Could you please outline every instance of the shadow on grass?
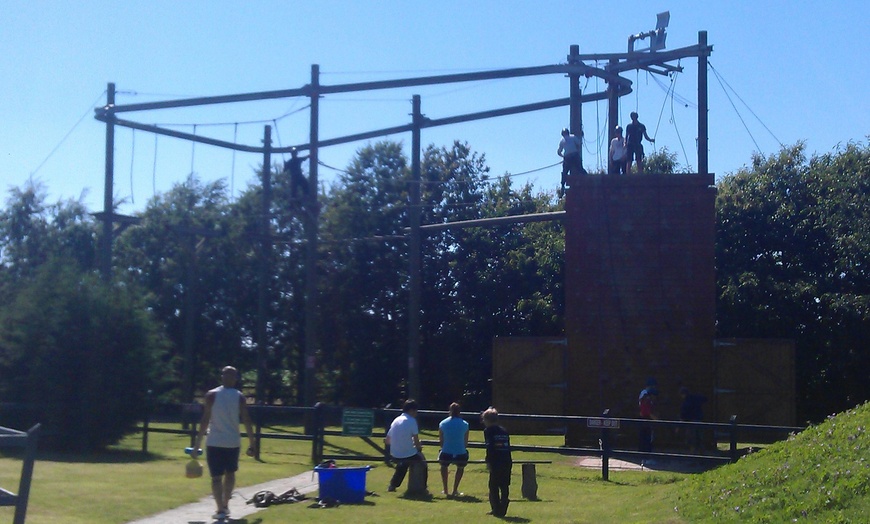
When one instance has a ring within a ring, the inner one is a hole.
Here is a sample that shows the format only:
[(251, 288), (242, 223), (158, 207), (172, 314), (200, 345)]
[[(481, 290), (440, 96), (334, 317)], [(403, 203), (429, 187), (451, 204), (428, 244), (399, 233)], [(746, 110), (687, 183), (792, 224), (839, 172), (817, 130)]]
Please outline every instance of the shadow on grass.
[(452, 496), (448, 497), (448, 500), (464, 503), (482, 503), (484, 499), (471, 495), (462, 494), (464, 495)]
[[(162, 454), (148, 453), (142, 453), (142, 451), (121, 449), (108, 449), (110, 450), (86, 452), (70, 452), (47, 450), (37, 452), (37, 462), (41, 461), (65, 463), (108, 464), (117, 464), (144, 463), (163, 460), (167, 460), (166, 456)], [(18, 454), (11, 454), (10, 452), (9, 456), (17, 456)]]
[(434, 497), (431, 493), (411, 494), (406, 492), (398, 497), (407, 500), (430, 503), (434, 502)]
[(502, 520), (508, 522), (524, 523), (531, 522), (531, 520), (527, 518), (522, 517), (510, 516), (505, 516), (501, 517), (496, 517)]
[(233, 524), (262, 524), (262, 519), (258, 518), (253, 520), (249, 520), (245, 518), (239, 519), (231, 518), (221, 521), (217, 520), (201, 521), (188, 521), (187, 524), (216, 524), (220, 523)]

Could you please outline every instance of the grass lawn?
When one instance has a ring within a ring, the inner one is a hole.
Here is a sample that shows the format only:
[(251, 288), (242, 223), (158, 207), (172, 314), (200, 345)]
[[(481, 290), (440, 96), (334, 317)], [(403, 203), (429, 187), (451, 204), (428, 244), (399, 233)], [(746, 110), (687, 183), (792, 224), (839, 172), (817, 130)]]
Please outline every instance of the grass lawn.
[[(208, 480), (204, 478), (191, 480), (184, 477), (185, 456), (182, 451), (189, 441), (183, 436), (150, 434), (148, 456), (139, 453), (140, 438), (134, 435), (107, 452), (90, 456), (72, 456), (42, 453), (36, 463), (27, 524), (69, 523), (120, 524), (198, 500), (210, 492)], [(562, 522), (685, 523), (674, 510), (678, 487), (686, 476), (681, 474), (628, 471), (611, 471), (609, 483), (601, 480), (599, 471), (582, 469), (574, 466), (575, 458), (551, 454), (515, 453), (515, 459), (553, 460), (553, 464), (537, 466), (539, 501), (526, 501), (520, 496), (521, 468), (515, 465), (512, 486), (512, 502), (506, 520), (512, 522)], [(440, 496), (440, 477), (437, 466), (430, 465), (429, 486), (435, 496), (427, 501), (403, 498), (401, 487), (398, 493), (386, 493), (386, 487), (393, 470), (379, 464), (367, 474), (367, 489), (376, 493), (361, 505), (347, 505), (331, 509), (310, 509), (307, 504), (276, 506), (236, 521), (240, 524), (274, 524), (288, 522), (414, 522), (475, 522), (488, 517), (487, 474), (483, 465), (469, 465), (460, 489), (467, 495), (458, 501)], [(260, 463), (243, 457), (238, 476), (239, 485), (250, 485), (310, 471), (310, 442), (264, 440)], [(0, 486), (16, 492), (20, 465), (20, 458), (0, 455)], [(358, 438), (330, 437), (324, 450), (328, 454), (349, 450), (369, 454), (374, 451)], [(552, 443), (553, 438), (514, 436), (515, 444)], [(0, 508), (0, 521), (12, 521), (12, 508)], [(472, 449), (471, 460), (483, 459), (483, 450)], [(435, 457), (436, 449), (426, 448), (427, 456)], [(482, 440), (478, 431), (474, 433), (471, 440)], [(339, 465), (361, 465), (357, 461)], [(436, 438), (430, 433), (423, 438)]]

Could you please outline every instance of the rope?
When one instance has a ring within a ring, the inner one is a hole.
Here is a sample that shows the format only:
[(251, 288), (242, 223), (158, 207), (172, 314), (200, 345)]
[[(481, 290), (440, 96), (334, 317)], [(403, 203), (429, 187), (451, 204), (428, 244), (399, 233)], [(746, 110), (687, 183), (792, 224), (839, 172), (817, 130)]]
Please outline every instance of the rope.
[(158, 147), (158, 140), (159, 134), (155, 133), (154, 136), (154, 154), (152, 168), (152, 196), (156, 196), (156, 173), (157, 169)]
[(49, 153), (35, 169), (30, 172), (30, 179), (32, 184), (32, 178), (54, 154), (86, 117), (92, 113), (93, 108), (106, 92), (104, 89), (97, 98), (88, 107), (88, 108), (80, 118)]
[(279, 495), (267, 490), (260, 491), (254, 494), (252, 498), (247, 501), (246, 504), (252, 504), (258, 508), (268, 507), (273, 505), (295, 503), (306, 500), (307, 496), (301, 493), (294, 487)]
[[(234, 195), (234, 181), (236, 158), (236, 151), (234, 148), (232, 151), (231, 174), (230, 190), (231, 200)], [(238, 122), (234, 126), (233, 143), (235, 144), (237, 142)]]
[[(670, 121), (673, 125), (686, 161), (687, 168), (691, 171), (691, 163), (690, 163), (682, 140), (680, 135), (678, 126), (676, 124), (673, 103), (674, 99), (671, 95), (671, 114)], [(673, 83), (675, 87), (676, 78), (676, 75), (675, 75)]]
[[(193, 176), (194, 172), (194, 168), (195, 150), (196, 141), (191, 141), (191, 159), (190, 172), (190, 176)], [(193, 124), (193, 135), (196, 136), (197, 128), (197, 124)]]
[[(708, 61), (709, 68), (710, 67), (722, 87), (723, 81), (728, 87), (750, 112), (777, 142), (779, 143), (780, 147), (784, 147), (783, 143), (778, 138), (770, 129), (757, 115), (730, 85)], [(730, 96), (729, 98), (729, 102), (731, 102)], [(743, 122), (742, 117), (740, 122)], [(745, 122), (743, 127), (746, 127)], [(734, 105), (732, 101), (732, 108)]]
[(135, 135), (136, 130), (132, 128), (131, 133), (131, 150), (130, 173), (130, 192), (131, 204), (135, 204), (134, 192), (133, 185), (134, 180), (133, 176), (134, 172), (135, 150)]
[(256, 120), (229, 122), (193, 123), (155, 123), (151, 125), (159, 127), (186, 127), (191, 125), (201, 127), (213, 127), (220, 126), (260, 124), (271, 123), (282, 119), (304, 110), (310, 107), (310, 103), (300, 108), (294, 110), (290, 110), (278, 117), (274, 118)]

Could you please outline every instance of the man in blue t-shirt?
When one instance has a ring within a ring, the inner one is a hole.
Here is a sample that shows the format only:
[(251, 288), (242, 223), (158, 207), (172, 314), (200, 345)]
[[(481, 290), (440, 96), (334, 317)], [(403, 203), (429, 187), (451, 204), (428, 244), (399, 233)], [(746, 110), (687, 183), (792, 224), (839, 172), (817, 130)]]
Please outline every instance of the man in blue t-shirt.
[[(441, 448), (439, 455), (439, 462), (441, 466), (441, 474), (443, 486), (442, 495), (455, 497), (464, 495), (458, 490), (469, 456), (467, 449), (469, 430), (469, 425), (460, 415), (460, 404), (453, 402), (449, 408), (449, 416), (439, 423), (439, 440)], [(452, 494), (448, 490), (448, 468), (451, 463), (456, 465), (457, 469), (455, 476)]]

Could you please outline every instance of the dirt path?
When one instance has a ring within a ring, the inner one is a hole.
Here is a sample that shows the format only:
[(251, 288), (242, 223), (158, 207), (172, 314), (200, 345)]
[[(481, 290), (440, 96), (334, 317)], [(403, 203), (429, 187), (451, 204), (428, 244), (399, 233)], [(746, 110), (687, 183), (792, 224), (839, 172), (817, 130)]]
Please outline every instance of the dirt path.
[[(292, 488), (296, 488), (300, 493), (307, 494), (317, 491), (318, 487), (317, 475), (310, 471), (289, 478), (279, 479), (252, 486), (237, 487), (229, 503), (230, 517), (226, 522), (231, 524), (234, 519), (241, 519), (260, 510), (253, 505), (245, 504), (256, 492), (267, 490), (279, 495)], [(208, 496), (196, 502), (145, 518), (133, 521), (127, 524), (209, 524), (215, 522), (211, 517), (216, 511), (213, 497)]]

